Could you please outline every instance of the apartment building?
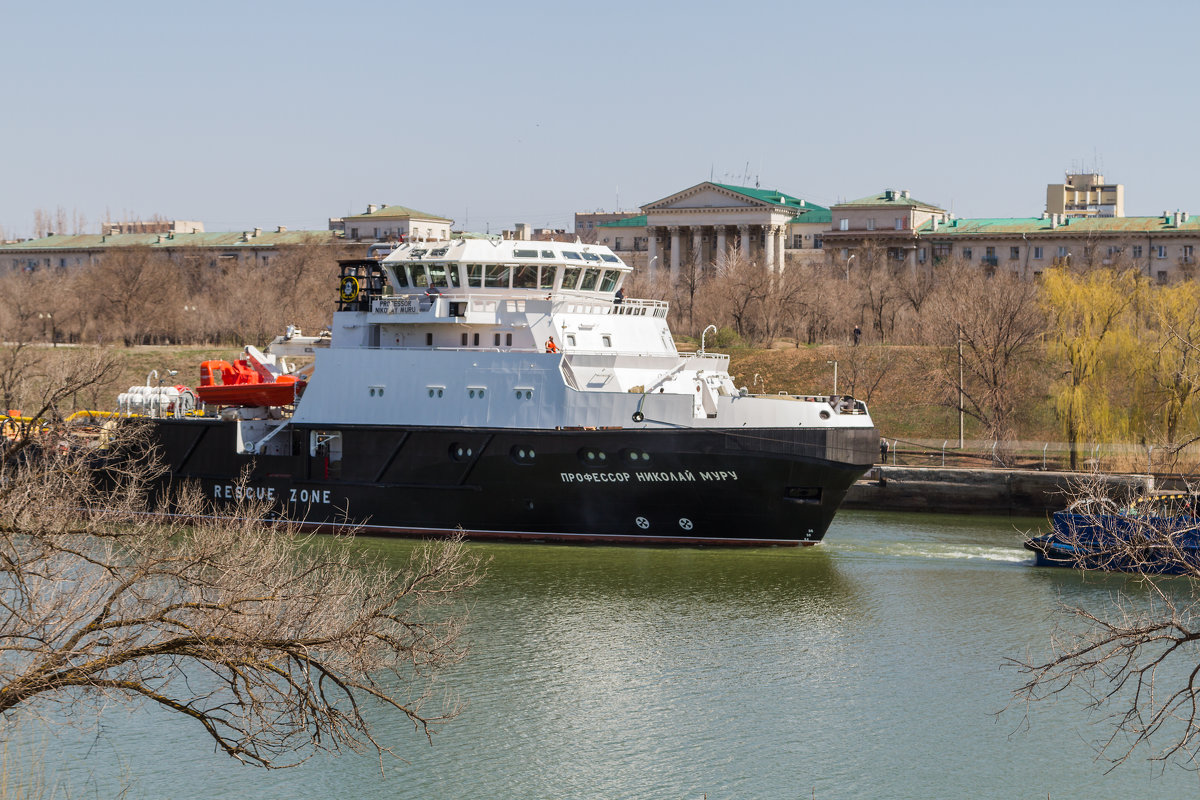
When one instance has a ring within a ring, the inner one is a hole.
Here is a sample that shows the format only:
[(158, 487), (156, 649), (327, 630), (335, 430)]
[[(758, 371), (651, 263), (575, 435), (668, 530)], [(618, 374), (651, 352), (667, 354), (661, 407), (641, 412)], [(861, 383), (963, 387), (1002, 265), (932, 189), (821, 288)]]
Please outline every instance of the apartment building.
[(1076, 218), (1055, 214), (1045, 214), (1038, 218), (957, 219), (930, 219), (917, 230), (919, 261), (934, 263), (951, 258), (978, 265), (988, 272), (1006, 269), (1026, 278), (1034, 278), (1050, 266), (1132, 266), (1160, 284), (1196, 277), (1196, 255), (1200, 240), (1200, 222), (1185, 211), (1150, 217), (1094, 217)]
[(1048, 184), (1047, 189), (1046, 214), (1071, 218), (1106, 217), (1124, 217), (1124, 185), (1106, 183), (1102, 174), (1096, 173), (1067, 173), (1063, 184)]

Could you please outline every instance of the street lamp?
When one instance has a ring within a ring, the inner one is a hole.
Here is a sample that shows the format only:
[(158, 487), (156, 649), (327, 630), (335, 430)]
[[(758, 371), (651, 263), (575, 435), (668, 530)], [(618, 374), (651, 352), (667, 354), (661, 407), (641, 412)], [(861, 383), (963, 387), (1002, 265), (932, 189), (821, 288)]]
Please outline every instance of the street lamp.
[(43, 337), (47, 339), (47, 327), (49, 327), (53, 344), (56, 348), (56, 332), (54, 326), (52, 313), (48, 312), (43, 313), (38, 313), (38, 318), (43, 321)]
[(851, 254), (847, 259), (845, 269), (845, 278), (848, 282), (849, 276), (851, 263), (855, 258), (857, 254)]

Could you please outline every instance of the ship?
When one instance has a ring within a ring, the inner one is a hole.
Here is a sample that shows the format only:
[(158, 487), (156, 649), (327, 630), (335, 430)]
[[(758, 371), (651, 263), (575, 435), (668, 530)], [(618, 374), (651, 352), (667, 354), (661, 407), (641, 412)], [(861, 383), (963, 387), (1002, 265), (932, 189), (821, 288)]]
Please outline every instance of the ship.
[(169, 403), (142, 386), (141, 403), (167, 467), (168, 481), (196, 483), (217, 509), (249, 496), (279, 515), (321, 529), (354, 528), (362, 533), (430, 536), (463, 534), (473, 539), (640, 544), (795, 546), (821, 542), (848, 488), (872, 465), (880, 440), (865, 403), (848, 395), (756, 394), (734, 384), (727, 355), (706, 350), (707, 328), (695, 352), (680, 352), (668, 326), (666, 301), (624, 297), (631, 267), (606, 247), (583, 243), (457, 238), (435, 242), (409, 241), (340, 263), (331, 329), (315, 337), (290, 328), (261, 351), (249, 346), (237, 362), (205, 362), (198, 387), (171, 386)]

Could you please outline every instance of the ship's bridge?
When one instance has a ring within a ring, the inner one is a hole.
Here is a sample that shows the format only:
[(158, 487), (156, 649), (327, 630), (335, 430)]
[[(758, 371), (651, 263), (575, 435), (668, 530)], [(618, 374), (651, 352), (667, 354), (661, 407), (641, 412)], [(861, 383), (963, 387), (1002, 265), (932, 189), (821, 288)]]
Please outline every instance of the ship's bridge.
[(505, 293), (514, 290), (532, 292), (579, 292), (614, 299), (631, 268), (606, 247), (576, 243), (454, 239), (447, 242), (402, 244), (383, 261), (393, 293), (406, 295), (467, 289), (484, 292)]
[[(467, 240), (445, 242), (404, 244), (380, 261), (343, 262), (342, 311), (355, 313), (339, 322), (333, 346), (421, 349), (469, 349), (478, 351), (677, 355), (666, 321), (667, 302), (624, 298), (622, 285), (632, 269), (606, 247), (579, 243)], [(346, 291), (347, 270), (359, 270)]]

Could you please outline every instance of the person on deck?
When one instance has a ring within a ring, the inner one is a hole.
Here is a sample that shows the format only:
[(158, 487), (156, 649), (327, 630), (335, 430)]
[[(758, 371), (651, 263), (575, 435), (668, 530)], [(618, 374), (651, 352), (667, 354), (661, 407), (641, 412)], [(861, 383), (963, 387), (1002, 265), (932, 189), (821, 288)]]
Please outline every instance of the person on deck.
[(559, 351), (559, 349), (556, 344), (552, 336), (548, 338), (548, 339), (545, 345), (546, 353), (555, 353)]

